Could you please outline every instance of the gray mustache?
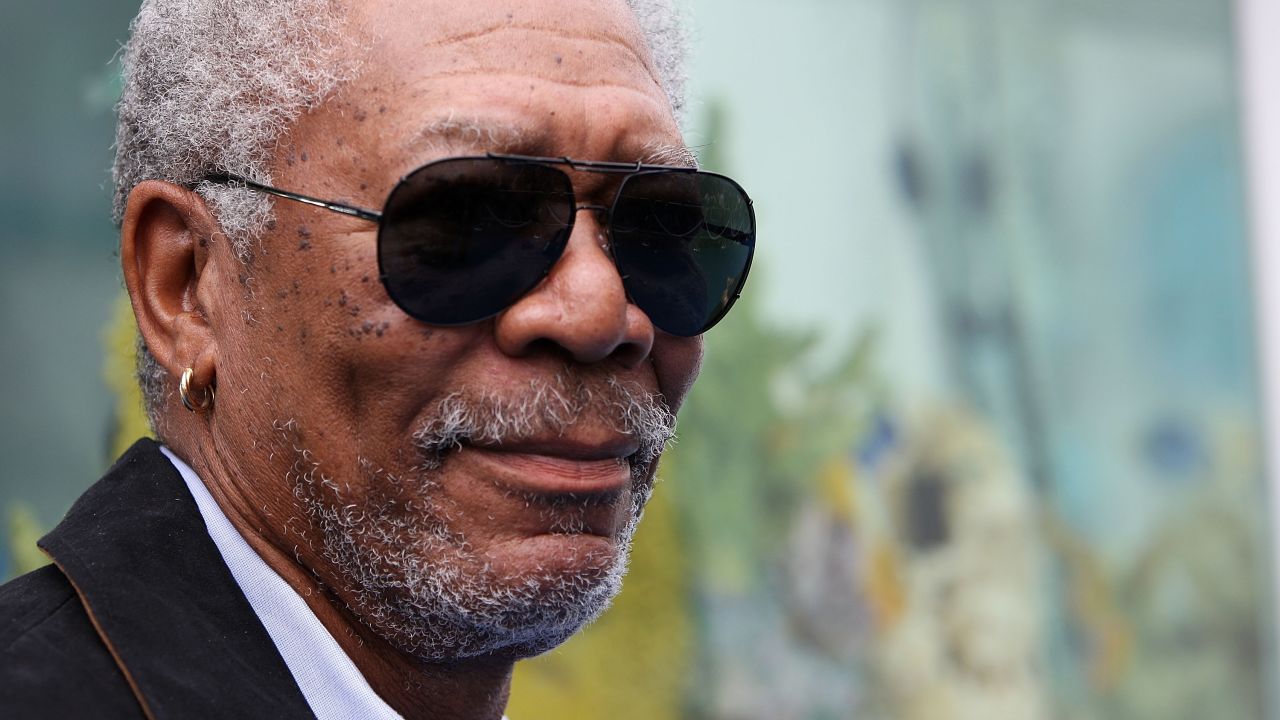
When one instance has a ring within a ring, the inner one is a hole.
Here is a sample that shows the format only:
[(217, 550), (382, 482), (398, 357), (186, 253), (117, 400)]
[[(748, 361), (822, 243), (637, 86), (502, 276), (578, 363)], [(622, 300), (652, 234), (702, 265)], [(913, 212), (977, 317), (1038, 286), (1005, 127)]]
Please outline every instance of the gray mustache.
[(447, 454), (467, 442), (497, 444), (550, 435), (561, 435), (576, 424), (598, 422), (636, 440), (639, 449), (629, 458), (634, 473), (645, 468), (657, 458), (675, 437), (676, 418), (663, 396), (648, 391), (637, 383), (619, 380), (614, 376), (584, 377), (579, 372), (565, 370), (550, 380), (531, 380), (526, 389), (514, 395), (460, 390), (441, 399), (413, 436), (415, 447), (420, 451), (425, 469), (437, 469)]

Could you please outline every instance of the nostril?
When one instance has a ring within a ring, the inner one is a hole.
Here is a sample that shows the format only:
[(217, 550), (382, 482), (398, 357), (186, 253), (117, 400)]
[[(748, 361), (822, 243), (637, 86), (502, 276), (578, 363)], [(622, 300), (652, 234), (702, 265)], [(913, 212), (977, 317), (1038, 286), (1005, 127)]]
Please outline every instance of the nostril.
[(537, 338), (525, 344), (520, 354), (526, 356), (531, 355), (557, 357), (570, 364), (574, 359), (573, 353), (559, 343), (547, 338)]
[(649, 352), (648, 347), (638, 342), (626, 342), (618, 346), (612, 354), (613, 359), (619, 364), (627, 368), (633, 367), (641, 363), (648, 356)]
[(634, 305), (628, 303), (626, 307), (626, 314), (625, 329), (622, 337), (612, 354), (615, 359), (626, 367), (632, 367), (641, 363), (649, 356), (654, 343), (656, 331), (654, 327), (646, 314)]

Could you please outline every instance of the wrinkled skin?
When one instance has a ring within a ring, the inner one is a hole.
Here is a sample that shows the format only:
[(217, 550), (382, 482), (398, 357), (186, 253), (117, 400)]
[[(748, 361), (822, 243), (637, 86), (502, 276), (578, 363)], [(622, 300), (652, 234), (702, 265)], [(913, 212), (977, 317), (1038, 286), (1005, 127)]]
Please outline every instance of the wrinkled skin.
[[(677, 409), (697, 374), (702, 340), (664, 335), (626, 298), (595, 215), (581, 212), (564, 256), (541, 285), (494, 319), (459, 328), (432, 328), (408, 317), (391, 302), (377, 279), (374, 225), (297, 204), (277, 201), (274, 221), (249, 265), (239, 262), (201, 197), (181, 188), (149, 180), (133, 190), (121, 232), (125, 277), (145, 341), (173, 378), (193, 366), (198, 390), (216, 382), (216, 407), (205, 416), (185, 412), (174, 397), (164, 412), (165, 441), (195, 468), (241, 533), (301, 594), (381, 695), (406, 717), (499, 717), (520, 647), (451, 662), (421, 660), (394, 643), (394, 632), (366, 616), (340, 571), (324, 556), (320, 534), (295, 491), (300, 473), (330, 479), (344, 499), (386, 495), (385, 477), (420, 474), (411, 436), (438, 401), (459, 390), (514, 394), (567, 368), (591, 377), (609, 376), (660, 395)], [(399, 176), (432, 159), (494, 150), (598, 160), (635, 161), (657, 147), (680, 147), (680, 135), (634, 19), (622, 0), (471, 2), (353, 2), (348, 53), (360, 61), (359, 77), (297, 122), (275, 153), (273, 185), (377, 209)], [(471, 557), (503, 582), (517, 583), (535, 572), (593, 577), (614, 555), (633, 505), (628, 487), (575, 512), (586, 519), (581, 532), (555, 532), (564, 519), (524, 497), (510, 488), (608, 479), (632, 446), (610, 423), (588, 416), (549, 445), (520, 454), (470, 447), (446, 456), (429, 489), (448, 511), (448, 530), (465, 538)], [(424, 136), (423, 129), (451, 116), (519, 130), (519, 134)], [(601, 176), (573, 175), (579, 202), (608, 203), (610, 188)]]

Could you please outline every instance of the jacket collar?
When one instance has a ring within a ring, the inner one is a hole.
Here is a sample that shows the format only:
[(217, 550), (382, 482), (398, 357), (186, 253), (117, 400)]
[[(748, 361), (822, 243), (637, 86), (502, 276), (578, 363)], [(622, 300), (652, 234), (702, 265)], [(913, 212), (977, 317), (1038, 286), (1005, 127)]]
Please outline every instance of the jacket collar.
[(144, 438), (131, 447), (110, 470), (75, 503), (62, 522), (39, 543), (73, 584), (96, 629), (127, 679), (147, 716), (156, 720), (196, 716), (289, 718), (314, 716), (270, 638), (225, 565), (184, 482), (154, 441)]

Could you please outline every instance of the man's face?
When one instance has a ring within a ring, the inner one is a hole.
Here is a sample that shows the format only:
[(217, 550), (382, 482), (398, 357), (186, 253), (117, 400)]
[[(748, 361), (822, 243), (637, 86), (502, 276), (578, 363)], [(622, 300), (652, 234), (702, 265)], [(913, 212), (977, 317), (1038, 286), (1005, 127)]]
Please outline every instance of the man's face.
[[(626, 298), (596, 215), (581, 211), (564, 255), (542, 284), (494, 319), (458, 328), (427, 327), (394, 306), (378, 280), (375, 225), (287, 201), (275, 205), (276, 220), (249, 265), (240, 265), (224, 247), (211, 262), (226, 274), (208, 318), (218, 338), (218, 407), (213, 417), (215, 442), (224, 457), (242, 456), (237, 490), (264, 518), (262, 531), (301, 560), (351, 611), (398, 647), (427, 659), (538, 652), (563, 640), (605, 605), (617, 586), (629, 536), (647, 493), (670, 418), (696, 377), (702, 341), (662, 334)], [(274, 186), (378, 209), (399, 177), (435, 158), (492, 151), (631, 162), (683, 145), (632, 14), (623, 1), (351, 2), (359, 78), (295, 125), (276, 154)], [(616, 178), (570, 173), (580, 203), (608, 204)]]

